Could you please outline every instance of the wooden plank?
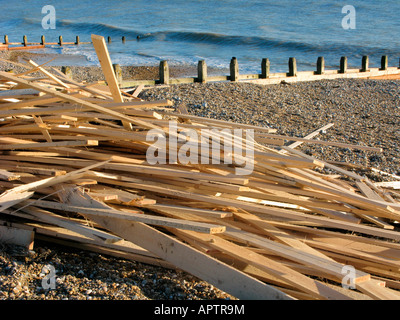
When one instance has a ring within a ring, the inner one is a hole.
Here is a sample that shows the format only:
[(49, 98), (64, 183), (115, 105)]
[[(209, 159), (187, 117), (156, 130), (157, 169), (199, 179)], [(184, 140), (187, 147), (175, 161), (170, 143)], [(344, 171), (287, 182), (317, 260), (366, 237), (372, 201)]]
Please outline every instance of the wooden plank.
[(119, 88), (117, 80), (113, 69), (111, 60), (108, 51), (104, 38), (104, 37), (92, 34), (91, 37), (92, 41), (104, 75), (111, 93), (113, 98), (115, 102), (124, 102), (121, 92)]
[(126, 183), (118, 182), (117, 184), (127, 186), (133, 189), (147, 190), (162, 194), (166, 194), (175, 197), (206, 202), (209, 203), (231, 207), (231, 206), (241, 208), (252, 213), (266, 214), (280, 218), (285, 218), (292, 219), (296, 221), (308, 221), (318, 223), (322, 226), (327, 227), (353, 231), (385, 238), (396, 240), (400, 240), (400, 232), (380, 229), (374, 227), (341, 221), (310, 215), (288, 210), (271, 208), (250, 203), (246, 203), (242, 201), (230, 199), (225, 199), (197, 194), (188, 192), (184, 192), (148, 184), (127, 182)]
[(207, 233), (220, 233), (225, 231), (225, 227), (212, 224), (201, 223), (190, 221), (188, 221), (144, 214), (137, 210), (130, 210), (128, 212), (112, 209), (95, 209), (88, 207), (77, 207), (60, 203), (40, 200), (32, 200), (32, 201), (25, 203), (44, 208), (54, 209), (77, 213), (89, 216), (90, 220), (93, 216), (97, 216), (120, 219), (122, 220), (140, 222), (152, 225), (161, 226), (166, 226), (180, 229), (184, 229)]
[[(334, 124), (332, 123), (330, 123), (316, 130), (309, 134), (304, 137), (306, 139), (311, 139), (313, 138), (321, 132), (326, 130), (333, 126)], [(303, 141), (297, 141), (287, 146), (288, 147), (293, 149), (299, 146), (305, 142)], [(284, 154), (288, 151), (284, 150), (279, 151)]]
[[(94, 47), (106, 80), (112, 96), (115, 102), (120, 103), (124, 102), (115, 73), (113, 67), (108, 51), (104, 38), (104, 37), (92, 34), (91, 36), (92, 42)], [(130, 122), (122, 120), (123, 125), (126, 130), (132, 130), (132, 126)]]
[(137, 97), (139, 97), (137, 96), (141, 93), (142, 89), (143, 91), (144, 85), (142, 84), (138, 86), (137, 87), (133, 93), (132, 92), (132, 96)]
[(356, 283), (356, 288), (362, 292), (373, 297), (374, 299), (381, 300), (400, 300), (400, 294), (396, 291), (383, 287), (378, 284), (381, 283), (377, 280), (371, 279), (371, 280), (363, 283), (357, 284)]
[(16, 228), (4, 225), (0, 225), (0, 243), (4, 243), (17, 245), (22, 246), (29, 250), (33, 250), (34, 240), (34, 231), (24, 229)]
[[(174, 238), (158, 231), (142, 223), (128, 222), (115, 219), (104, 219), (96, 216), (94, 221), (118, 235), (152, 252), (164, 260), (173, 264), (178, 268), (190, 273), (199, 278), (240, 299), (253, 299), (293, 300), (291, 297), (274, 288), (231, 267), (210, 257)], [(94, 208), (110, 208), (103, 204), (94, 200), (83, 194), (79, 194), (76, 190), (71, 190), (72, 192), (66, 192), (61, 195), (64, 202), (71, 205), (86, 206), (91, 206)]]
[[(79, 140), (75, 141), (71, 141), (46, 142), (42, 143), (39, 142), (27, 143), (1, 144), (0, 145), (0, 150), (15, 150), (30, 149), (53, 148), (71, 146), (98, 146), (98, 140)], [(8, 142), (12, 139), (8, 138), (0, 137), (0, 142), (4, 142), (6, 141)], [(19, 139), (15, 139), (16, 140), (22, 141)]]
[(327, 141), (310, 139), (295, 137), (291, 137), (283, 135), (271, 134), (263, 133), (259, 134), (255, 133), (255, 140), (258, 142), (262, 143), (264, 137), (271, 138), (288, 140), (289, 141), (299, 141), (304, 143), (317, 144), (332, 146), (344, 148), (363, 150), (368, 151), (379, 152), (383, 152), (383, 149), (378, 147), (372, 147), (360, 145), (356, 145), (345, 143), (331, 141)]
[(347, 300), (348, 297), (326, 286), (319, 282), (309, 278), (273, 260), (252, 251), (243, 246), (240, 246), (216, 236), (199, 234), (194, 232), (178, 230), (172, 230), (176, 234), (197, 241), (207, 246), (228, 254), (233, 257), (240, 260), (282, 280), (292, 285), (296, 288), (311, 295), (317, 299), (332, 299)]
[(393, 181), (389, 182), (375, 182), (374, 185), (378, 187), (389, 188), (396, 189), (400, 189), (400, 181)]
[(70, 87), (59, 79), (43, 68), (33, 61), (31, 60), (26, 61), (31, 65), (35, 67), (41, 72), (54, 81), (58, 84), (65, 88), (69, 89)]
[(84, 168), (73, 171), (61, 176), (52, 177), (45, 179), (22, 185), (15, 187), (4, 192), (0, 196), (0, 212), (1, 212), (10, 207), (31, 197), (37, 189), (44, 188), (55, 185), (74, 179), (79, 178), (85, 175), (88, 170), (96, 168), (102, 166), (109, 161), (105, 161), (88, 166)]
[(34, 207), (35, 206), (27, 206), (29, 207), (20, 206), (21, 210), (22, 211), (27, 213), (38, 219), (39, 221), (48, 223), (73, 231), (77, 233), (95, 240), (103, 241), (107, 243), (114, 243), (122, 240), (121, 238), (102, 231), (96, 229), (82, 224), (72, 220), (55, 214), (49, 211)]
[(6, 72), (0, 71), (0, 77), (4, 79), (10, 80), (20, 84), (26, 85), (28, 87), (36, 89), (51, 95), (60, 99), (88, 107), (88, 108), (93, 109), (101, 113), (108, 114), (116, 117), (122, 121), (132, 123), (145, 128), (152, 129), (160, 129), (159, 127), (146, 123), (138, 119), (135, 119), (115, 111), (83, 100), (70, 95), (65, 94), (48, 88), (43, 87), (37, 84), (13, 76)]
[[(342, 273), (344, 265), (324, 258), (307, 253), (303, 251), (283, 245), (254, 234), (237, 229), (232, 228), (228, 228), (225, 232), (226, 235), (234, 238), (240, 241), (244, 241), (255, 246), (282, 257), (322, 271), (329, 274), (341, 283), (344, 274)], [(358, 283), (370, 280), (370, 274), (357, 270), (355, 270), (354, 282)]]
[(0, 169), (0, 180), (12, 181), (13, 180), (19, 180), (20, 176), (16, 173), (10, 172), (6, 171), (8, 170)]

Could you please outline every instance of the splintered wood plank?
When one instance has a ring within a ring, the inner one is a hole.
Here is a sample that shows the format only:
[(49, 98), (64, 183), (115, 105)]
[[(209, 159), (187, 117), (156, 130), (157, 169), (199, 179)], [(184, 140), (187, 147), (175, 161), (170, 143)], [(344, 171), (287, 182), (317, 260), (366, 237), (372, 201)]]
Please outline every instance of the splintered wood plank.
[[(274, 288), (207, 255), (172, 237), (144, 224), (136, 222), (129, 222), (121, 220), (109, 218), (105, 218), (93, 216), (92, 218), (95, 222), (116, 234), (126, 239), (155, 254), (162, 259), (195, 276), (240, 299), (253, 299), (293, 300), (293, 298)], [(109, 208), (108, 206), (92, 199), (86, 194), (78, 193), (75, 189), (61, 194), (63, 201), (68, 204), (82, 206), (90, 206), (94, 208)]]

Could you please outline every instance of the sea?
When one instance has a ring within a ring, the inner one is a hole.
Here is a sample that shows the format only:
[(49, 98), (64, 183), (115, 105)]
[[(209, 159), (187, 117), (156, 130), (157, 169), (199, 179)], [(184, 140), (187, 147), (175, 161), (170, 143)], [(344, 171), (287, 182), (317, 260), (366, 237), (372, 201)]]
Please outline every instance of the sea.
[[(0, 37), (7, 34), (10, 42), (21, 42), (25, 34), (29, 42), (39, 42), (43, 34), (47, 42), (57, 42), (60, 34), (65, 42), (73, 42), (78, 34), (81, 42), (90, 42), (91, 34), (97, 34), (112, 39), (107, 44), (112, 62), (125, 66), (157, 66), (161, 60), (167, 60), (169, 64), (178, 66), (197, 65), (199, 60), (205, 60), (208, 66), (227, 71), (232, 57), (237, 57), (240, 73), (261, 73), (261, 59), (269, 58), (271, 72), (287, 72), (289, 57), (296, 57), (298, 71), (315, 70), (318, 57), (324, 56), (326, 69), (338, 69), (341, 56), (347, 56), (349, 68), (360, 68), (362, 57), (368, 54), (371, 68), (380, 66), (380, 57), (387, 54), (390, 66), (398, 66), (400, 55), (400, 0), (377, 1), (363, 0), (333, 1), (295, 0), (132, 0), (115, 1), (59, 0), (0, 1), (2, 12), (0, 19)], [(99, 64), (92, 44), (58, 46), (54, 45), (33, 51), (41, 53), (63, 53), (67, 56), (57, 58), (48, 64), (57, 65), (76, 65), (87, 66)]]

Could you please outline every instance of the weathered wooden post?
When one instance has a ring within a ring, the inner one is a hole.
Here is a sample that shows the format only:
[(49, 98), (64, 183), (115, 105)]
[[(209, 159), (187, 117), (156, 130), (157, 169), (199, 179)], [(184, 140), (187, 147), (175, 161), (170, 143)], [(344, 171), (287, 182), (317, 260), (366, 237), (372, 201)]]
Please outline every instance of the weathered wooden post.
[(108, 43), (111, 43), (111, 37), (109, 35), (107, 38)]
[(75, 44), (78, 45), (80, 44), (80, 39), (78, 35), (77, 34)]
[(232, 57), (230, 64), (230, 80), (233, 81), (238, 81), (239, 71), (238, 61), (237, 61), (236, 57)]
[(268, 58), (263, 58), (261, 64), (261, 78), (264, 79), (268, 78), (270, 73), (270, 62)]
[(347, 57), (343, 56), (345, 57), (341, 57), (340, 64), (339, 74), (340, 73), (346, 73), (347, 71)]
[(381, 66), (380, 70), (387, 70), (388, 66), (388, 56), (384, 55), (383, 57), (382, 55), (381, 62)]
[(23, 45), (26, 46), (27, 46), (27, 37), (25, 34), (23, 37)]
[(122, 43), (125, 43), (126, 39), (125, 36), (122, 36)]
[(65, 74), (68, 77), (72, 79), (72, 71), (70, 67), (68, 66), (62, 66), (61, 68), (61, 72)]
[(5, 35), (4, 38), (4, 44), (6, 44), (6, 46), (9, 42), (8, 35)]
[(317, 62), (317, 67), (316, 74), (321, 75), (325, 73), (325, 64), (324, 57), (320, 56), (322, 57), (318, 57)]
[(41, 45), (45, 45), (45, 37), (43, 34), (41, 37)]
[(161, 85), (162, 84), (168, 84), (169, 82), (169, 67), (167, 61), (164, 60), (160, 62), (159, 71), (159, 75)]
[(297, 65), (296, 58), (292, 57), (290, 57), (289, 60), (289, 71), (288, 76), (297, 76)]
[(362, 59), (362, 63), (361, 72), (365, 72), (369, 71), (369, 57), (367, 56), (363, 56)]
[(113, 67), (116, 78), (118, 83), (121, 84), (122, 82), (122, 70), (119, 64), (113, 64)]
[(198, 63), (198, 82), (205, 83), (207, 82), (207, 66), (205, 61), (204, 60), (200, 60)]
[(59, 45), (62, 46), (63, 44), (63, 39), (61, 35), (59, 37)]

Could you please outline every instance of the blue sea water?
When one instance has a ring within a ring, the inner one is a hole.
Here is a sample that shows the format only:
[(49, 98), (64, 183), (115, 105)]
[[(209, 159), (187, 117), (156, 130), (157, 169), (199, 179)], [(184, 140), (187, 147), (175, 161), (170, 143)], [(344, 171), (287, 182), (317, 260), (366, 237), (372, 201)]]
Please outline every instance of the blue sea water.
[[(379, 66), (381, 55), (389, 55), (389, 65), (398, 65), (400, 54), (400, 0), (375, 1), (367, 0), (327, 1), (305, 0), (301, 1), (287, 0), (274, 1), (270, 0), (125, 0), (120, 1), (58, 0), (0, 1), (2, 12), (0, 19), (0, 37), (7, 34), (11, 42), (22, 41), (23, 34), (27, 36), (29, 42), (39, 42), (42, 34), (48, 42), (57, 42), (60, 34), (64, 41), (74, 41), (77, 34), (81, 41), (90, 41), (90, 34), (98, 34), (112, 39), (108, 46), (112, 62), (124, 65), (158, 65), (160, 60), (168, 60), (171, 65), (197, 64), (198, 60), (204, 59), (209, 67), (228, 68), (231, 57), (237, 57), (241, 73), (259, 73), (262, 58), (270, 58), (272, 72), (287, 72), (289, 57), (296, 57), (299, 70), (314, 70), (318, 56), (324, 56), (327, 69), (338, 67), (341, 56), (348, 56), (349, 67), (360, 67), (362, 55), (369, 55), (371, 68)], [(83, 44), (78, 46), (53, 47), (36, 52), (59, 52), (74, 55), (68, 64), (91, 65), (99, 63), (91, 44)], [(47, 15), (41, 12), (44, 5), (54, 5), (56, 29), (43, 29), (42, 20)], [(355, 29), (344, 29), (341, 22), (348, 15), (341, 10), (346, 4), (355, 7)], [(122, 43), (121, 36), (126, 36), (126, 42)], [(56, 59), (52, 64), (59, 64)]]

